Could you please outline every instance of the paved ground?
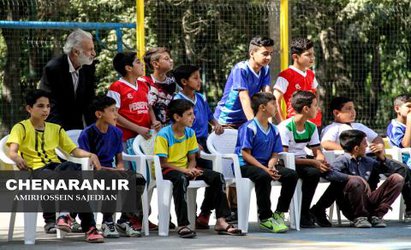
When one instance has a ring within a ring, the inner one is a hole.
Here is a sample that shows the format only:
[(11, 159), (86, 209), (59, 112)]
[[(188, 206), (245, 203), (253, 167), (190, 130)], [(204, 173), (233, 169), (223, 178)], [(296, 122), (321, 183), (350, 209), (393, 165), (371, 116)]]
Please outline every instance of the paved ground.
[(247, 236), (241, 237), (223, 236), (217, 235), (211, 230), (206, 230), (198, 231), (198, 237), (195, 239), (181, 239), (172, 231), (169, 237), (158, 237), (154, 231), (149, 237), (135, 238), (108, 239), (104, 244), (90, 244), (83, 242), (83, 234), (70, 234), (63, 240), (58, 240), (49, 235), (43, 233), (42, 228), (38, 227), (36, 245), (32, 246), (27, 246), (23, 245), (23, 232), (22, 227), (16, 227), (15, 240), (11, 242), (6, 242), (7, 228), (0, 229), (0, 249), (88, 249), (190, 249), (368, 249), (411, 249), (411, 224), (409, 225), (389, 220), (387, 229), (358, 229), (352, 228), (346, 223), (342, 227), (306, 229), (304, 229), (299, 232), (293, 230), (283, 234), (270, 234), (259, 230), (256, 223), (252, 223), (250, 232)]
[[(51, 249), (97, 249), (101, 250), (106, 249), (175, 249), (279, 249), (359, 249), (405, 249), (411, 249), (411, 223), (407, 224), (398, 222), (399, 199), (393, 205), (393, 210), (386, 215), (389, 227), (381, 229), (358, 229), (350, 227), (347, 221), (340, 227), (307, 229), (303, 229), (299, 232), (292, 230), (284, 234), (273, 234), (262, 231), (258, 228), (255, 203), (255, 195), (251, 199), (249, 235), (243, 237), (221, 236), (216, 234), (211, 230), (198, 231), (198, 237), (194, 239), (180, 239), (175, 232), (171, 232), (169, 237), (159, 237), (156, 232), (151, 232), (150, 237), (109, 239), (104, 244), (90, 244), (84, 242), (83, 234), (70, 234), (63, 240), (58, 240), (53, 236), (44, 234), (42, 227), (42, 217), (38, 215), (37, 226), (37, 238), (36, 245), (28, 246), (23, 245), (23, 227), (22, 214), (17, 214), (15, 236), (13, 242), (7, 242), (9, 218), (9, 213), (0, 213), (0, 250), (5, 249)], [(156, 197), (154, 196), (151, 203), (152, 211), (150, 219), (155, 222), (157, 213), (156, 208)], [(326, 185), (321, 184), (313, 200), (316, 201), (325, 189)], [(272, 196), (273, 206), (274, 208), (279, 190), (273, 189)], [(199, 205), (203, 196), (200, 190), (197, 201)], [(96, 221), (101, 222), (101, 214)], [(210, 220), (211, 225), (216, 221)], [(336, 215), (333, 220), (336, 221)]]

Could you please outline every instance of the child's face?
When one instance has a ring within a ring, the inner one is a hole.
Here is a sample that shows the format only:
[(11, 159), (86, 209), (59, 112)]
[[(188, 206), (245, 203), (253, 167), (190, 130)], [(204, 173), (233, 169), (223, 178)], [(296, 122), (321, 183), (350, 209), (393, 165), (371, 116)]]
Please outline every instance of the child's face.
[(318, 103), (317, 98), (314, 98), (312, 103), (310, 107), (309, 108), (307, 114), (308, 112), (309, 119), (312, 119), (316, 117), (318, 112)]
[(200, 71), (196, 70), (198, 71), (193, 72), (188, 79), (188, 80), (183, 79), (184, 88), (188, 88), (192, 90), (199, 91), (201, 88), (202, 81), (201, 80)]
[(133, 64), (131, 68), (130, 66), (130, 71), (132, 74), (133, 75), (139, 77), (144, 75), (144, 65), (137, 57), (133, 62)]
[(366, 149), (368, 145), (366, 138), (362, 138), (364, 139), (362, 140), (360, 145), (355, 147), (354, 149), (354, 153), (357, 157), (358, 156), (364, 157), (366, 154)]
[(194, 112), (193, 108), (189, 108), (191, 109), (185, 111), (182, 116), (180, 116), (176, 114), (174, 116), (176, 123), (178, 123), (183, 126), (187, 127), (191, 127), (193, 123), (195, 118), (194, 113)]
[(100, 119), (106, 123), (111, 125), (116, 126), (116, 123), (118, 116), (117, 108), (116, 108), (115, 104), (105, 108), (103, 112), (101, 111), (97, 111), (96, 114), (97, 118)]
[(164, 53), (160, 53), (159, 59), (153, 62), (154, 69), (165, 73), (168, 72), (173, 69), (173, 61), (171, 58), (170, 54), (167, 52), (162, 52)]
[(39, 120), (45, 121), (49, 115), (50, 111), (50, 103), (48, 98), (46, 97), (40, 97), (32, 107), (31, 108), (28, 104), (26, 107), (26, 110), (30, 113), (30, 117), (34, 119)]
[(261, 67), (266, 66), (271, 62), (273, 51), (273, 47), (259, 47), (257, 50), (253, 51), (250, 53), (250, 57), (257, 65)]
[(341, 123), (350, 123), (355, 121), (356, 117), (356, 112), (355, 107), (353, 102), (348, 102), (344, 104), (344, 106), (340, 109), (342, 110), (334, 110), (333, 112), (335, 121)]
[(268, 104), (263, 105), (263, 112), (267, 112), (265, 113), (270, 117), (274, 117), (276, 113), (277, 109), (275, 101), (276, 100), (272, 100), (267, 103)]
[(303, 68), (307, 69), (311, 67), (314, 63), (315, 56), (313, 47), (312, 49), (311, 47), (310, 49), (305, 51), (300, 55), (295, 54), (293, 57), (294, 61), (295, 62)]
[(399, 106), (395, 106), (394, 108), (397, 114), (398, 115), (405, 119), (406, 119), (407, 115), (411, 112), (411, 102), (406, 102)]

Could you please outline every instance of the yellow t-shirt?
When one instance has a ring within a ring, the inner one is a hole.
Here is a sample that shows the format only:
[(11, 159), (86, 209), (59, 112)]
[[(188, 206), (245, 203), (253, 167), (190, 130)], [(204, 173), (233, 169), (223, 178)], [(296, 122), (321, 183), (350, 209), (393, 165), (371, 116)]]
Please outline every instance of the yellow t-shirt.
[(194, 130), (190, 128), (186, 127), (183, 136), (178, 138), (173, 133), (171, 125), (169, 125), (160, 130), (155, 139), (154, 150), (154, 154), (163, 157), (167, 158), (167, 162), (171, 165), (175, 167), (186, 168), (188, 167), (188, 154), (195, 154), (198, 150), (198, 146)]
[(46, 122), (44, 131), (39, 131), (35, 129), (29, 119), (27, 119), (14, 125), (7, 141), (7, 145), (14, 143), (19, 144), (19, 154), (33, 170), (44, 167), (47, 164), (54, 162), (60, 163), (55, 151), (56, 148), (59, 147), (66, 152), (70, 153), (77, 147), (69, 137), (61, 126), (56, 124)]

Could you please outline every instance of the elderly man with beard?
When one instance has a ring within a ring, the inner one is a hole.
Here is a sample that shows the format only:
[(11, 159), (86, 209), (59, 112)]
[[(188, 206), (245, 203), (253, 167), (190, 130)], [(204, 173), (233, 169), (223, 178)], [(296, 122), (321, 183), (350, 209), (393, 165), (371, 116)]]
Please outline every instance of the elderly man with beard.
[[(67, 36), (66, 42), (63, 48), (64, 54), (56, 57), (50, 60), (45, 67), (39, 88), (46, 91), (50, 92), (51, 111), (47, 121), (61, 125), (65, 130), (82, 129), (91, 124), (96, 120), (90, 106), (95, 96), (96, 83), (94, 59), (96, 55), (94, 47), (92, 34), (81, 29), (77, 29)], [(55, 222), (55, 213), (43, 213), (45, 224), (44, 228), (46, 233), (56, 233)], [(72, 231), (80, 231), (78, 222), (74, 222)], [(71, 215), (74, 219), (77, 213), (72, 213)]]
[(81, 129), (94, 122), (94, 114), (91, 113), (89, 107), (95, 96), (96, 81), (95, 76), (95, 66), (93, 63), (96, 53), (94, 49), (93, 38), (90, 33), (77, 28), (69, 35), (63, 48), (64, 54), (50, 60), (44, 68), (42, 79), (39, 88), (47, 91), (51, 93), (51, 112), (48, 121), (59, 124), (66, 130), (77, 129)]

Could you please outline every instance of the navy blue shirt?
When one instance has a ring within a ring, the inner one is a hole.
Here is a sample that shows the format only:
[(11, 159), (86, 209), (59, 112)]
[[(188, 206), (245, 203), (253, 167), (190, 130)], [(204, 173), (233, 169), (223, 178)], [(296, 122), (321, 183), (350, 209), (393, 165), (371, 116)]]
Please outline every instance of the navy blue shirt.
[(327, 173), (326, 178), (327, 180), (341, 182), (348, 181), (348, 176), (351, 175), (359, 176), (363, 178), (368, 181), (372, 172), (376, 170), (378, 174), (390, 174), (398, 171), (398, 169), (403, 167), (400, 162), (397, 162), (387, 158), (383, 161), (376, 160), (370, 157), (358, 157), (357, 159), (353, 158), (350, 154), (346, 153), (345, 154), (338, 156), (336, 160), (331, 164), (332, 170)]
[(113, 163), (115, 155), (123, 151), (122, 140), (122, 132), (119, 128), (109, 125), (107, 132), (103, 133), (97, 128), (95, 123), (83, 129), (80, 135), (78, 140), (79, 148), (80, 148), (97, 155), (102, 166), (107, 167), (113, 167), (114, 169)]
[(243, 158), (241, 150), (246, 149), (251, 149), (251, 155), (264, 166), (267, 166), (270, 159), (273, 153), (279, 153), (283, 151), (281, 139), (279, 132), (275, 125), (269, 123), (267, 131), (264, 130), (255, 118), (247, 122), (241, 126), (238, 130), (238, 136), (236, 145), (235, 152), (239, 157), (240, 166), (248, 165)]
[(205, 138), (205, 140), (208, 136), (208, 123), (214, 119), (213, 115), (204, 95), (201, 94), (197, 92), (195, 92), (195, 99), (193, 100), (184, 95), (183, 93), (179, 92), (172, 98), (177, 99), (184, 99), (189, 101), (193, 103), (194, 105), (194, 111), (195, 119), (191, 128), (194, 130), (197, 138)]

